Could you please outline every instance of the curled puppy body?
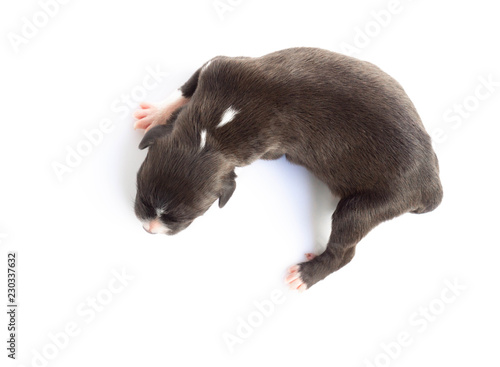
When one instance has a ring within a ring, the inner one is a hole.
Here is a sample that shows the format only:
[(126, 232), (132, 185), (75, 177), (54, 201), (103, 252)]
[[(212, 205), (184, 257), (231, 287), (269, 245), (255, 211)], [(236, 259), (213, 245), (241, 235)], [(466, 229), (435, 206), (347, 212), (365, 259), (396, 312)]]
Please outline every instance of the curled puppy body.
[[(412, 102), (397, 82), (372, 64), (324, 50), (311, 48), (293, 48), (256, 58), (215, 57), (199, 69), (180, 90), (177, 101), (165, 107), (161, 124), (148, 130), (139, 147), (150, 149), (137, 177), (136, 214), (148, 232), (174, 234), (185, 228), (197, 217), (201, 215), (218, 199), (220, 208), (227, 203), (236, 186), (234, 168), (248, 165), (258, 159), (276, 159), (284, 155), (289, 161), (304, 166), (326, 184), (332, 192), (341, 199), (332, 217), (331, 235), (325, 251), (317, 256), (309, 255), (307, 261), (291, 267), (286, 280), (292, 289), (305, 290), (345, 265), (353, 258), (357, 243), (378, 224), (407, 212), (424, 213), (433, 210), (441, 203), (442, 193), (437, 159), (428, 136)], [(143, 128), (150, 126), (140, 120), (136, 124)]]

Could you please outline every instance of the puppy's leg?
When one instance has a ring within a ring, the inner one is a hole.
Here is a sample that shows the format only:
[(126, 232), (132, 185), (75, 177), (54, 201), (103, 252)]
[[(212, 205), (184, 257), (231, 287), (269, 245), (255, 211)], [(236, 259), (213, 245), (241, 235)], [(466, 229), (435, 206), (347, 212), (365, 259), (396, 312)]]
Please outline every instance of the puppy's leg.
[(134, 125), (134, 129), (145, 129), (146, 131), (155, 126), (161, 124), (165, 124), (174, 111), (188, 103), (190, 99), (196, 90), (201, 69), (200, 69), (193, 74), (193, 75), (186, 83), (163, 101), (157, 104), (153, 104), (145, 102), (141, 103), (139, 109), (135, 111), (134, 116), (137, 119)]
[(310, 287), (330, 274), (350, 262), (355, 253), (355, 246), (370, 230), (380, 223), (393, 218), (408, 211), (408, 208), (396, 199), (388, 195), (360, 195), (342, 199), (332, 217), (332, 230), (326, 250), (321, 254), (315, 257), (307, 256), (309, 261), (293, 266), (288, 270), (289, 274), (286, 278), (286, 282), (290, 285), (290, 288), (302, 291)]

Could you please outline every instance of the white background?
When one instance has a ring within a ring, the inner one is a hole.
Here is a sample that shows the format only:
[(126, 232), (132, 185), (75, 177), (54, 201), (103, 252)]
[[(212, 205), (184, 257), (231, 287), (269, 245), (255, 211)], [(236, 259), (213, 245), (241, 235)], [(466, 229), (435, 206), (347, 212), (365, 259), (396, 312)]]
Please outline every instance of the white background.
[[(0, 7), (1, 47), (0, 91), (2, 104), (0, 217), (1, 331), (1, 366), (242, 366), (271, 365), (304, 366), (442, 366), (499, 365), (500, 328), (498, 206), (500, 60), (498, 11), (493, 1), (402, 1), (390, 18), (375, 15), (394, 10), (388, 1), (235, 1), (221, 19), (211, 1), (71, 1), (55, 10), (34, 36), (14, 48), (11, 37), (22, 37), (23, 19), (44, 21), (39, 1), (2, 2)], [(286, 267), (304, 260), (304, 252), (317, 251), (328, 229), (328, 214), (318, 214), (325, 201), (307, 172), (284, 161), (259, 162), (238, 171), (237, 192), (222, 211), (216, 205), (184, 232), (174, 237), (154, 236), (145, 233), (133, 212), (136, 172), (146, 153), (136, 149), (143, 133), (133, 130), (132, 109), (121, 102), (121, 96), (139, 92), (149, 67), (169, 74), (143, 98), (154, 103), (181, 85), (203, 62), (216, 55), (257, 56), (292, 46), (314, 46), (342, 52), (356, 40), (359, 48), (353, 55), (376, 64), (400, 82), (414, 102), (429, 132), (441, 138), (436, 142), (445, 193), (443, 204), (434, 212), (420, 216), (408, 214), (375, 228), (360, 244), (353, 262), (303, 294), (289, 293), (283, 283)], [(12, 363), (6, 356), (6, 251), (18, 251), (19, 313), (18, 360)], [(68, 147), (74, 149), (86, 139), (83, 131), (97, 129), (102, 119), (110, 119), (114, 126), (81, 162), (58, 180), (52, 165), (65, 163)], [(252, 316), (259, 322), (257, 303), (271, 299), (271, 292), (282, 292), (281, 301), (230, 353), (223, 335), (238, 335), (238, 324)], [(134, 278), (109, 300), (105, 295), (114, 270)], [(106, 303), (91, 321), (89, 300), (97, 295)], [(78, 336), (66, 338), (60, 334), (68, 324), (78, 328)], [(449, 110), (465, 102), (469, 111), (464, 118)], [(447, 282), (457, 282), (465, 287), (454, 296), (447, 288)], [(481, 78), (497, 81), (490, 94), (481, 86)], [(399, 348), (394, 344), (402, 331), (412, 340)], [(49, 335), (59, 335), (60, 348), (55, 347)], [(360, 30), (372, 34), (361, 44)], [(429, 321), (420, 313), (430, 306)], [(474, 97), (479, 87), (481, 101)]]

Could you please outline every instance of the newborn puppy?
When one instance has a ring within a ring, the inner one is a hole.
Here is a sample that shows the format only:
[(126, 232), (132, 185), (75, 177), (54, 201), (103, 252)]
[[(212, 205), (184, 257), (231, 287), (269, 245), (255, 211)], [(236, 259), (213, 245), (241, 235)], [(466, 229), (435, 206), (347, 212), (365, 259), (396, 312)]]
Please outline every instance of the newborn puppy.
[(137, 119), (135, 127), (148, 130), (138, 148), (149, 148), (147, 156), (137, 175), (136, 215), (149, 233), (174, 234), (184, 229), (197, 217), (201, 215), (218, 199), (220, 208), (225, 205), (236, 188), (234, 168), (248, 165), (258, 159), (276, 159), (284, 155), (291, 162), (304, 166), (326, 184), (332, 192), (341, 199), (332, 217), (332, 232), (325, 251), (318, 256), (308, 255), (309, 260), (291, 267), (286, 280), (292, 289), (305, 290), (348, 263), (353, 258), (357, 243), (378, 224), (407, 212), (422, 213), (431, 211), (441, 203), (442, 195), (437, 158), (431, 146), (431, 141), (410, 99), (396, 81), (372, 64), (325, 50), (310, 48), (296, 48), (279, 51), (259, 58), (216, 57), (205, 64), (175, 93), (161, 105), (143, 104), (135, 114)]

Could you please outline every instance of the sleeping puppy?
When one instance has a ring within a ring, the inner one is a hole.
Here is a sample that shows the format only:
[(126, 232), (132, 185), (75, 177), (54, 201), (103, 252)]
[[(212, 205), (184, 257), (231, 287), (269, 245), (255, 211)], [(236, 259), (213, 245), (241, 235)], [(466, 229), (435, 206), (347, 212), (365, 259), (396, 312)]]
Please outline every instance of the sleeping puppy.
[(332, 230), (325, 252), (290, 268), (286, 280), (292, 289), (305, 290), (348, 263), (353, 258), (357, 243), (378, 224), (407, 212), (424, 213), (434, 209), (441, 203), (442, 193), (437, 158), (431, 146), (431, 141), (410, 99), (396, 81), (372, 64), (325, 50), (310, 48), (294, 48), (276, 52), (259, 58), (216, 57), (205, 64), (176, 92), (160, 105), (143, 104), (135, 114), (137, 128), (148, 130), (138, 148), (150, 150), (138, 172), (135, 211), (145, 230), (151, 233), (175, 234), (187, 227), (216, 201), (222, 209), (236, 189), (234, 167), (246, 166), (259, 159), (276, 159), (284, 155), (291, 162), (304, 166), (326, 184), (333, 194), (341, 198), (332, 217)]

